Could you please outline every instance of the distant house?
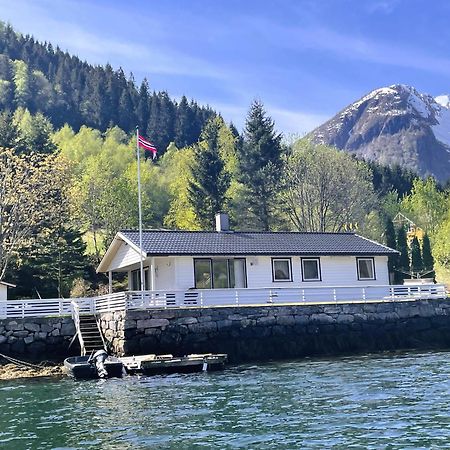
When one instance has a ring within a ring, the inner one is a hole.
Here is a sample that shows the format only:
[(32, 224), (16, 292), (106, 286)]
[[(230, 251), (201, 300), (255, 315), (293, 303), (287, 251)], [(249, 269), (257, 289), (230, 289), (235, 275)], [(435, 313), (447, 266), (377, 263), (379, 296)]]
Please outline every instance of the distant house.
[(126, 230), (118, 232), (97, 269), (98, 272), (109, 273), (111, 281), (113, 272), (127, 272), (129, 290), (140, 290), (140, 257), (144, 260), (145, 290), (174, 290), (207, 289), (328, 286), (389, 285), (388, 256), (398, 253), (392, 249), (353, 233), (268, 232), (241, 232), (228, 230), (228, 217), (220, 214), (217, 219), (217, 230), (212, 232), (196, 231), (167, 231), (149, 230), (143, 232), (142, 256), (139, 249), (139, 232), (134, 230)]
[(0, 281), (0, 301), (4, 301), (7, 300), (8, 296), (8, 288), (12, 288), (17, 287), (13, 284), (2, 281)]

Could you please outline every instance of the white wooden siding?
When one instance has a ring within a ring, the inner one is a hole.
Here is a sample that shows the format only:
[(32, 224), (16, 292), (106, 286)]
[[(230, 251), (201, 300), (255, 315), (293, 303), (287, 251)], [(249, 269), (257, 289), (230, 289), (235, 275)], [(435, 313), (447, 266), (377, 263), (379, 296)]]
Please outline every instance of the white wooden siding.
[[(248, 288), (279, 287), (306, 287), (362, 285), (385, 285), (389, 284), (387, 261), (387, 256), (378, 256), (374, 257), (376, 280), (358, 280), (356, 260), (356, 256), (320, 256), (321, 281), (307, 282), (302, 281), (301, 264), (301, 256), (291, 257), (292, 267), (292, 281), (280, 282), (274, 282), (272, 278), (272, 258), (265, 256), (250, 256), (246, 258), (247, 280)], [(186, 290), (195, 286), (193, 257), (188, 257), (155, 258), (155, 264), (158, 268), (156, 279), (156, 290), (177, 289)]]
[(129, 245), (124, 242), (123, 241), (110, 264), (109, 270), (116, 270), (131, 266), (131, 265), (139, 263), (139, 253)]
[(8, 287), (6, 285), (2, 284), (0, 284), (0, 301), (8, 300), (7, 299), (7, 291)]
[(193, 257), (186, 256), (188, 257), (182, 256), (184, 257), (175, 257), (175, 282), (178, 289), (182, 289), (186, 290), (195, 287), (194, 274), (194, 268)]
[(175, 278), (175, 268), (176, 258), (166, 257), (155, 257), (155, 290), (170, 290), (177, 289)]

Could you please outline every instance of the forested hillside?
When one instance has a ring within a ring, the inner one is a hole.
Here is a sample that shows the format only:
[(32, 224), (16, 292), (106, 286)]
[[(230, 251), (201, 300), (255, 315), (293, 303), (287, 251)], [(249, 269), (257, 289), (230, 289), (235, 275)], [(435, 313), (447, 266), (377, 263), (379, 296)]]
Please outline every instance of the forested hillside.
[[(242, 133), (209, 109), (183, 99), (177, 104), (165, 93), (150, 93), (145, 81), (139, 88), (119, 70), (92, 66), (48, 44), (41, 44), (15, 33), (10, 27), (2, 25), (0, 29), (0, 187), (0, 278), (18, 284), (12, 294), (18, 297), (86, 296), (104, 290), (107, 279), (94, 271), (115, 233), (122, 228), (135, 228), (138, 224), (137, 201), (135, 124), (140, 124), (142, 132), (157, 144), (159, 151), (157, 160), (142, 158), (143, 227), (200, 230), (212, 230), (216, 212), (229, 212), (233, 229), (249, 230), (354, 231), (401, 250), (403, 257), (389, 262), (398, 282), (407, 275), (433, 273), (433, 250), (438, 276), (450, 278), (450, 194), (432, 179), (423, 180), (397, 166), (390, 168), (358, 160), (350, 154), (303, 139), (287, 144), (260, 102), (255, 101), (250, 106)], [(394, 228), (392, 221), (400, 211), (426, 231), (426, 238), (416, 243), (406, 243), (403, 227)]]
[(171, 99), (166, 92), (153, 92), (146, 79), (137, 87), (132, 75), (126, 76), (121, 68), (114, 70), (108, 63), (105, 67), (91, 65), (49, 43), (38, 43), (32, 37), (19, 34), (10, 26), (0, 22), (0, 109), (14, 110), (19, 107), (27, 108), (32, 114), (42, 112), (57, 129), (67, 123), (76, 131), (83, 125), (103, 131), (113, 126), (118, 126), (129, 134), (138, 124), (142, 133), (153, 140), (162, 155), (171, 141), (180, 148), (198, 141), (201, 130), (207, 120), (216, 114), (208, 107), (202, 107), (184, 97), (178, 102)]

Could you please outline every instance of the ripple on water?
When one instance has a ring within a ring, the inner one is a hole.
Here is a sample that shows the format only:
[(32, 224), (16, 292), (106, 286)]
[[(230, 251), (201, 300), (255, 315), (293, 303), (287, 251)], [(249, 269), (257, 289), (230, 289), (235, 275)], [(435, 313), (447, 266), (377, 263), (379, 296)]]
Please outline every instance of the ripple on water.
[(370, 355), (350, 358), (310, 359), (265, 364), (236, 366), (219, 373), (146, 377), (130, 377), (118, 380), (76, 382), (70, 379), (31, 381), (6, 381), (0, 383), (0, 448), (61, 449), (100, 448), (104, 449), (153, 448), (441, 448), (450, 446), (450, 363), (447, 352)]

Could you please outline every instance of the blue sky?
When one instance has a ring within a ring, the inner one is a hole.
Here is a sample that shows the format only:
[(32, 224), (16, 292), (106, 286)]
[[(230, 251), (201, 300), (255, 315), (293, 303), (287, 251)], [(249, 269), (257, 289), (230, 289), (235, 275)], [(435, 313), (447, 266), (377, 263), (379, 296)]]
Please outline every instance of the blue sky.
[(115, 68), (122, 66), (126, 72), (132, 72), (138, 82), (147, 77), (153, 90), (168, 90), (171, 96), (178, 98), (184, 94), (221, 112), (225, 118), (242, 128), (249, 105), (254, 98), (260, 99), (274, 120), (279, 131), (303, 135), (332, 116), (350, 103), (376, 88), (396, 83), (411, 84), (419, 90), (435, 96), (450, 92), (450, 2), (445, 0), (265, 0), (130, 0), (126, 2), (114, 0), (0, 0), (0, 20), (9, 22), (19, 31), (50, 42), (94, 64), (111, 63)]

